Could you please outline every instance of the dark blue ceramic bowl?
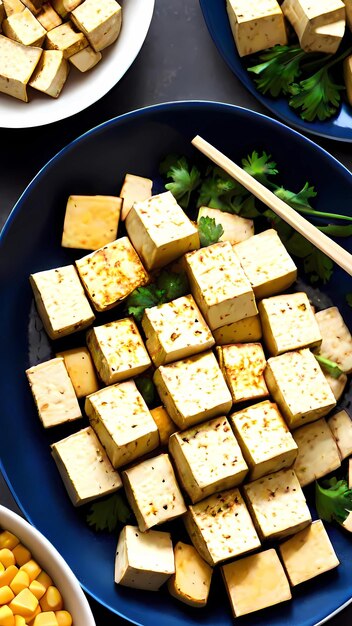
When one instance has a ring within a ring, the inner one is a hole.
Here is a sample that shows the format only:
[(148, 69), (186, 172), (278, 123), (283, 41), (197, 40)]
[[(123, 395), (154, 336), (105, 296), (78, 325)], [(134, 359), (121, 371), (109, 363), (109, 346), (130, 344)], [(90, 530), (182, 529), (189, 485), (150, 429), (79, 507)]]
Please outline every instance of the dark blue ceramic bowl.
[[(195, 610), (178, 603), (165, 592), (150, 594), (115, 586), (113, 580), (116, 536), (96, 534), (87, 526), (82, 512), (72, 507), (50, 453), (49, 444), (62, 436), (61, 430), (46, 432), (40, 425), (24, 372), (32, 362), (50, 357), (50, 348), (36, 321), (28, 278), (29, 273), (70, 263), (75, 253), (60, 247), (66, 201), (69, 194), (117, 194), (125, 172), (156, 178), (160, 160), (170, 152), (196, 156), (190, 141), (198, 133), (235, 160), (255, 149), (269, 151), (279, 164), (285, 185), (299, 189), (307, 180), (318, 188), (317, 207), (343, 213), (352, 204), (352, 175), (326, 152), (296, 132), (264, 116), (229, 105), (203, 102), (180, 102), (160, 105), (133, 112), (107, 122), (85, 134), (65, 148), (42, 169), (23, 194), (5, 225), (0, 242), (0, 327), (2, 331), (0, 388), (0, 451), (1, 465), (16, 500), (28, 519), (49, 539), (69, 563), (85, 590), (105, 606), (136, 624), (147, 626), (190, 626), (196, 624), (230, 626), (233, 621), (220, 575), (216, 574), (208, 607), (204, 610)], [(295, 590), (293, 602), (237, 621), (239, 625), (306, 626), (315, 624), (349, 601), (352, 595), (352, 537), (330, 526), (329, 532), (341, 563), (339, 569)], [(327, 291), (341, 308), (346, 319), (352, 318), (344, 300), (344, 294), (352, 289), (352, 279), (337, 269), (333, 283)], [(78, 424), (73, 424), (71, 430), (78, 430)]]

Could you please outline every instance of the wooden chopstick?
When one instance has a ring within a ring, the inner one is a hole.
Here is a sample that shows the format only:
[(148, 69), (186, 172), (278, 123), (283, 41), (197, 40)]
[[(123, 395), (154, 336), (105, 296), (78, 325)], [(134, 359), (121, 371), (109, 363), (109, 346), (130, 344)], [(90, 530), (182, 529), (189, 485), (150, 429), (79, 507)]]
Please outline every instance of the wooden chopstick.
[(196, 136), (191, 143), (201, 152), (231, 176), (276, 213), (281, 218), (293, 228), (324, 253), (349, 274), (352, 275), (352, 255), (329, 237), (318, 229), (285, 202), (279, 198), (253, 177), (200, 136)]

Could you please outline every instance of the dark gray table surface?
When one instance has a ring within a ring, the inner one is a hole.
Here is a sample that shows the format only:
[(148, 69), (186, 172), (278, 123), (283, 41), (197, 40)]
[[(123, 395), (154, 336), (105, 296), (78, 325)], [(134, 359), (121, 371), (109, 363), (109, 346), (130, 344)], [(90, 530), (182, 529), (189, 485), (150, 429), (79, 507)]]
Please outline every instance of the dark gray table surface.
[[(120, 82), (100, 101), (86, 110), (66, 120), (44, 127), (20, 130), (0, 129), (0, 229), (4, 223), (15, 202), (32, 178), (43, 165), (66, 144), (87, 130), (106, 120), (128, 111), (159, 102), (194, 99), (201, 100), (213, 100), (231, 103), (269, 114), (263, 108), (232, 74), (220, 57), (207, 31), (197, 0), (157, 0), (151, 26), (142, 50), (132, 66)], [(331, 153), (352, 171), (352, 145), (310, 137)], [(97, 626), (121, 626), (126, 623), (90, 599)], [(329, 621), (330, 626), (346, 626), (352, 623), (352, 605)], [(3, 479), (0, 474), (0, 503), (19, 512)]]

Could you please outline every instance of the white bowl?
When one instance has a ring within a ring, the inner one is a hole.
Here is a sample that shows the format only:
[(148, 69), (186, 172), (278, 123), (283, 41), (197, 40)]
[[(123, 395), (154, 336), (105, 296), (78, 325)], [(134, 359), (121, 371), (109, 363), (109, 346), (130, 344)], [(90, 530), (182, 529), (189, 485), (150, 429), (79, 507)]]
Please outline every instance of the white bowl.
[(62, 595), (64, 603), (64, 608), (70, 612), (72, 616), (74, 626), (96, 626), (89, 604), (77, 580), (72, 571), (59, 553), (47, 539), (37, 530), (17, 514), (6, 508), (0, 505), (0, 527), (11, 532), (17, 536), (20, 540), (30, 551), (37, 562), (51, 577)]
[(19, 100), (0, 93), (0, 126), (8, 128), (23, 128), (40, 126), (67, 118), (79, 112), (94, 103), (106, 94), (123, 76), (135, 59), (143, 44), (149, 28), (153, 13), (155, 0), (119, 0), (122, 7), (122, 28), (117, 41), (103, 51), (103, 59), (91, 70), (83, 74), (72, 67), (67, 81), (59, 97), (55, 99), (30, 88), (30, 102), (26, 103)]

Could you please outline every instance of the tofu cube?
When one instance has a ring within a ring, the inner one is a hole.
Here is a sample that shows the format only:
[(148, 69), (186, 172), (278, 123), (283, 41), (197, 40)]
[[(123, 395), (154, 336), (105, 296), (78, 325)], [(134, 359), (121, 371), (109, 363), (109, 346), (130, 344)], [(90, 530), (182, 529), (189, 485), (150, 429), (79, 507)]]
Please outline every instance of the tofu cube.
[(35, 47), (25, 46), (10, 39), (0, 34), (0, 92), (16, 98), (28, 103), (27, 85), (42, 54), (42, 49)]
[(185, 265), (193, 296), (204, 316), (211, 330), (257, 314), (257, 309), (252, 288), (242, 269), (232, 246), (229, 242), (224, 241), (187, 254), (185, 258)]
[(52, 454), (70, 498), (74, 506), (82, 505), (95, 499), (115, 492), (123, 486), (119, 475), (111, 464), (102, 445), (91, 427), (87, 427), (51, 445)]
[(261, 544), (255, 529), (250, 515), (239, 490), (236, 488), (231, 490), (221, 492), (211, 496), (194, 505), (190, 505), (184, 519), (186, 528), (194, 546), (205, 561), (212, 566), (259, 548)]
[(265, 0), (259, 4), (254, 0), (227, 0), (227, 10), (233, 35), (239, 56), (241, 57), (261, 51), (279, 44), (284, 45), (287, 43), (287, 37), (284, 19), (279, 3), (275, 0)]
[(40, 24), (44, 27), (47, 32), (58, 26), (62, 23), (62, 19), (56, 12), (52, 6), (50, 2), (45, 2), (37, 14), (36, 17)]
[(63, 52), (65, 59), (67, 59), (74, 54), (88, 46), (88, 41), (82, 32), (78, 32), (75, 30), (71, 21), (67, 21), (49, 31), (46, 38), (45, 47), (52, 50), (60, 50)]
[(336, 405), (336, 401), (328, 383), (325, 378), (318, 363), (310, 350), (306, 348), (298, 351), (288, 352), (278, 356), (269, 358), (265, 372), (265, 379), (270, 392), (285, 418), (290, 429), (296, 428), (306, 423), (311, 422), (327, 415)]
[(69, 376), (73, 385), (77, 397), (81, 398), (95, 392), (99, 389), (99, 385), (90, 354), (86, 347), (79, 347), (63, 351), (55, 355), (58, 357), (62, 357)]
[(51, 3), (56, 12), (63, 18), (67, 17), (67, 15), (81, 4), (83, 0), (51, 0)]
[(76, 261), (76, 266), (82, 282), (95, 309), (100, 312), (111, 308), (117, 305), (129, 295), (134, 289), (148, 283), (149, 277), (132, 245), (127, 237), (122, 237)]
[(197, 249), (200, 245), (198, 231), (194, 224), (189, 219), (170, 192), (165, 192), (141, 202), (135, 202), (128, 214), (125, 221), (127, 232), (134, 246), (148, 270), (156, 269), (165, 266), (191, 250)]
[(298, 448), (276, 404), (269, 401), (264, 401), (241, 410), (231, 415), (229, 419), (242, 450), (245, 459), (250, 469), (249, 480), (255, 480), (265, 475), (293, 465), (297, 455)]
[(308, 298), (304, 292), (280, 295), (264, 299), (258, 304), (258, 309), (262, 326), (264, 342), (271, 355), (275, 356), (291, 350), (294, 350), (306, 347), (313, 348), (319, 347), (322, 341), (322, 337)]
[(248, 471), (247, 465), (244, 459), (239, 445), (226, 417), (219, 417), (171, 436), (169, 442), (169, 450), (174, 461), (181, 484), (193, 503), (198, 502), (204, 498), (217, 492), (234, 487), (242, 483)]
[(340, 400), (347, 384), (348, 380), (347, 376), (343, 373), (337, 378), (335, 378), (330, 374), (322, 368), (323, 373), (337, 402)]
[(0, 33), (1, 31), (1, 27), (2, 23), (6, 16), (6, 14), (4, 6), (2, 0), (0, 0)]
[(4, 34), (9, 38), (27, 46), (36, 46), (40, 47), (43, 42), (47, 32), (26, 6), (23, 11), (11, 15), (2, 22), (2, 29)]
[(5, 12), (5, 16), (9, 17), (11, 15), (15, 13), (21, 12), (24, 10), (25, 6), (21, 1), (22, 0), (3, 0), (3, 4)]
[(352, 421), (350, 415), (344, 410), (342, 410), (330, 417), (327, 421), (329, 427), (336, 442), (340, 457), (342, 460), (352, 455)]
[(302, 487), (306, 486), (315, 480), (320, 478), (340, 467), (341, 463), (337, 445), (332, 433), (324, 418), (313, 423), (300, 427), (294, 431), (293, 436), (298, 448), (298, 455), (293, 468)]
[(44, 50), (37, 66), (34, 71), (33, 75), (29, 82), (30, 86), (56, 99), (60, 94), (69, 74), (69, 66), (61, 51), (55, 50)]
[(21, 0), (24, 5), (36, 16), (42, 7), (43, 3), (43, 0)]
[(119, 537), (116, 551), (115, 564), (115, 583), (125, 586), (150, 591), (157, 591), (168, 579), (175, 572), (175, 563), (172, 542), (170, 533), (161, 531), (152, 530), (143, 533), (135, 526), (127, 525), (122, 530)]
[(136, 386), (135, 381), (131, 380), (104, 388), (88, 396), (85, 402), (85, 411), (93, 428), (105, 449), (113, 467), (118, 468), (140, 457), (156, 448), (159, 444), (158, 430), (143, 399)]
[(284, 14), (291, 23), (296, 32), (297, 36), (300, 38), (304, 32), (308, 23), (313, 28), (324, 26), (345, 19), (345, 8), (344, 3), (340, 0), (319, 0), (319, 2), (312, 2), (309, 0), (285, 0), (282, 6), (282, 10)]
[(76, 53), (69, 58), (70, 63), (76, 67), (79, 71), (83, 73), (91, 69), (99, 63), (102, 58), (102, 54), (99, 52), (95, 52), (91, 46), (87, 46), (87, 47)]
[(337, 363), (340, 369), (347, 374), (352, 373), (352, 336), (337, 307), (331, 307), (316, 313), (316, 318), (322, 337), (322, 343), (320, 347), (319, 354)]
[(224, 231), (218, 241), (229, 241), (234, 244), (247, 239), (254, 235), (254, 227), (253, 220), (241, 217), (235, 214), (231, 214), (217, 209), (203, 206), (199, 209), (197, 221), (198, 223), (203, 216), (215, 220), (215, 223), (221, 225)]
[(125, 177), (119, 194), (122, 199), (123, 197), (123, 204), (121, 216), (122, 221), (124, 221), (135, 202), (142, 202), (148, 199), (152, 196), (152, 187), (153, 183), (151, 179), (127, 173)]
[(137, 326), (132, 318), (125, 318), (93, 328), (87, 333), (87, 344), (93, 359), (96, 368), (102, 381), (107, 385), (119, 382), (138, 375), (150, 367), (151, 363), (148, 353), (145, 347)]
[(254, 315), (254, 316), (243, 319), (221, 327), (212, 331), (212, 333), (217, 345), (224, 345), (238, 343), (250, 343), (260, 341), (262, 334), (261, 325), (259, 315)]
[(211, 348), (216, 343), (205, 321), (192, 296), (188, 295), (155, 307), (145, 309), (142, 321), (142, 325), (146, 338), (146, 345), (153, 362), (156, 367), (178, 360), (183, 359)]
[(352, 489), (352, 460), (350, 457), (348, 464), (348, 485), (349, 489)]
[(280, 538), (296, 533), (311, 523), (311, 516), (304, 495), (297, 477), (293, 469), (284, 469), (244, 485), (244, 492), (245, 498), (259, 535), (262, 540)]
[(335, 54), (337, 51), (340, 45), (344, 35), (346, 27), (346, 20), (344, 19), (339, 20), (339, 21), (316, 27), (312, 26), (308, 23), (304, 32), (300, 38), (300, 45), (305, 52), (319, 52), (329, 54)]
[(297, 269), (294, 263), (280, 239), (276, 231), (272, 229), (268, 229), (234, 246), (234, 250), (253, 289), (256, 298), (262, 298), (274, 295), (288, 289), (296, 279), (297, 275)]
[(124, 471), (122, 476), (127, 498), (136, 518), (140, 531), (144, 532), (154, 526), (171, 520), (185, 513), (186, 507), (181, 492), (177, 483), (172, 465), (167, 454), (161, 454), (155, 457), (148, 459)]
[[(350, 105), (352, 105), (352, 55), (351, 55), (344, 59), (343, 63), (343, 67), (344, 83), (345, 83), (347, 99)], [(352, 19), (352, 1), (351, 3), (351, 21)], [(351, 30), (351, 25), (350, 28)]]
[(122, 10), (120, 5), (114, 0), (86, 0), (71, 12), (71, 18), (76, 25), (86, 36), (93, 49), (97, 52), (103, 50), (114, 42), (117, 38), (120, 32), (122, 23)]
[(214, 354), (210, 351), (165, 366), (161, 366), (156, 370), (153, 379), (162, 402), (170, 416), (181, 430), (215, 416), (227, 414), (232, 406), (232, 400), (230, 392), (226, 384)]
[(64, 363), (64, 359), (60, 357), (52, 359), (34, 366), (26, 370), (27, 377), (39, 415), (39, 417), (45, 429), (81, 418), (82, 416), (75, 392)]
[[(68, 198), (65, 215), (63, 232), (61, 246), (71, 248), (79, 248), (91, 250), (96, 250), (113, 241), (116, 239), (122, 203), (122, 199), (118, 197), (97, 195), (95, 196), (81, 196), (73, 195)], [(83, 50), (77, 54), (83, 53)]]
[(260, 343), (248, 343), (244, 344), (235, 344), (224, 346), (219, 346), (216, 350), (221, 370), (232, 395), (233, 403), (236, 404), (243, 401), (255, 400), (259, 398), (267, 397), (269, 394), (264, 377), (264, 372), (266, 365), (266, 359), (262, 347)]
[(343, 0), (344, 4), (345, 4), (346, 18), (347, 24), (350, 30), (352, 30), (352, 1), (350, 0)]
[(213, 570), (202, 558), (194, 547), (179, 541), (176, 545), (174, 550), (175, 564), (175, 574), (171, 576), (168, 581), (168, 589), (171, 595), (182, 602), (193, 607), (202, 607), (206, 606), (209, 593), (212, 575)]
[(86, 328), (93, 322), (95, 316), (86, 297), (74, 265), (70, 265), (54, 269), (38, 272), (30, 276), (30, 282), (32, 287), (37, 308), (45, 329), (51, 339), (55, 339)]
[(151, 415), (157, 426), (159, 433), (160, 446), (168, 446), (169, 439), (171, 435), (177, 431), (177, 426), (170, 417), (164, 407), (160, 406), (150, 410)]
[(281, 544), (279, 547), (280, 554), (292, 588), (338, 566), (339, 562), (323, 523), (321, 520), (316, 520), (312, 524)]
[(222, 566), (221, 570), (230, 602), (233, 614), (235, 618), (266, 608), (291, 599), (291, 593), (289, 584), (282, 565), (275, 549), (269, 549)]

